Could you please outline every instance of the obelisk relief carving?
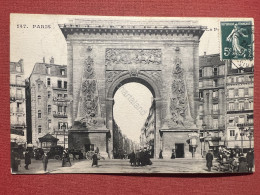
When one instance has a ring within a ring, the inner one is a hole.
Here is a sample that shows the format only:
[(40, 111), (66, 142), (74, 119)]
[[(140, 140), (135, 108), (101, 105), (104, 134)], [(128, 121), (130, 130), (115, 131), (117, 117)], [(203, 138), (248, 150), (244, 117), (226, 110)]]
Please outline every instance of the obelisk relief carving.
[(168, 119), (169, 126), (172, 128), (183, 128), (187, 129), (192, 128), (196, 128), (194, 121), (191, 116), (190, 109), (190, 101), (187, 90), (187, 85), (185, 77), (185, 73), (184, 70), (181, 65), (182, 61), (178, 58), (177, 57), (174, 63), (174, 67), (172, 73), (172, 81), (171, 85), (170, 104), (169, 106), (170, 110), (170, 120)]
[(93, 59), (89, 56), (88, 56), (84, 63), (84, 67), (83, 71), (82, 82), (80, 92), (80, 97), (78, 109), (78, 113), (76, 121), (80, 122), (82, 126), (83, 126), (87, 129), (95, 129), (98, 127), (104, 126), (104, 121), (101, 117), (101, 116), (98, 93), (98, 85), (94, 69), (94, 63)]

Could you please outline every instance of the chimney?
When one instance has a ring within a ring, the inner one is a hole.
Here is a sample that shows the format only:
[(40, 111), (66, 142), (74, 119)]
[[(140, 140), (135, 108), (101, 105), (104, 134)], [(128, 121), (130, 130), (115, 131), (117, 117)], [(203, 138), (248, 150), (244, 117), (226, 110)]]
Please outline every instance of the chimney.
[(45, 63), (45, 57), (43, 57), (43, 63)]
[(206, 57), (206, 52), (204, 52), (204, 57)]
[(50, 64), (54, 64), (54, 59), (55, 58), (51, 57), (50, 62)]

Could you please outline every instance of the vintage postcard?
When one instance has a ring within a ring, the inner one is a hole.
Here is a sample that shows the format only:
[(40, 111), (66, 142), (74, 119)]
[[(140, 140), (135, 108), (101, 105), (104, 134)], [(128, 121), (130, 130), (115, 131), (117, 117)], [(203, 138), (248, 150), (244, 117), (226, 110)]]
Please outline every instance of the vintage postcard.
[(254, 173), (254, 87), (254, 20), (250, 18), (210, 18), (122, 17), (21, 14), (10, 14), (10, 112), (11, 172), (15, 174), (96, 173)]

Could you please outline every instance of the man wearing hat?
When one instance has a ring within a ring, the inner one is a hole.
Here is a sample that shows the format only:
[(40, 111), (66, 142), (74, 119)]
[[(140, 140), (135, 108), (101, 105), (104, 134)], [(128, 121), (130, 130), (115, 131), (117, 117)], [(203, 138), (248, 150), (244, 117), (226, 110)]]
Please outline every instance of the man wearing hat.
[(208, 171), (211, 171), (212, 164), (213, 158), (212, 149), (210, 149), (206, 155), (206, 165), (208, 169)]

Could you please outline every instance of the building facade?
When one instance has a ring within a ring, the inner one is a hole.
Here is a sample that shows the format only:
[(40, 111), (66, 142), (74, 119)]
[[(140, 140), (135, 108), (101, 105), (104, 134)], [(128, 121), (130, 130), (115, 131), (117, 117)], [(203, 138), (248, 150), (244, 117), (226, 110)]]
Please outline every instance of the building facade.
[(24, 68), (24, 63), (22, 59), (21, 59), (17, 62), (10, 62), (10, 114), (11, 138), (11, 142), (16, 142), (17, 144), (26, 146), (27, 141), (26, 136), (26, 106), (25, 89)]
[(153, 100), (151, 107), (150, 107), (148, 116), (142, 128), (141, 127), (140, 144), (141, 146), (146, 148), (151, 151), (151, 155), (153, 156), (154, 152), (154, 141), (155, 123), (155, 103)]
[(225, 86), (226, 80), (226, 66), (225, 62), (220, 60), (220, 54), (206, 55), (206, 53), (202, 56), (200, 56), (199, 83), (199, 98), (200, 102), (199, 109), (199, 118), (201, 126), (200, 130), (200, 134), (201, 154), (203, 155), (206, 153), (203, 151), (208, 151), (209, 148), (213, 150), (215, 154), (217, 154), (219, 146), (224, 145), (225, 126), (226, 104)]
[(227, 111), (226, 120), (227, 130), (226, 143), (227, 147), (232, 149), (239, 148), (243, 148), (245, 153), (250, 148), (254, 148), (254, 138), (253, 134), (254, 130), (253, 121), (253, 111), (254, 97), (253, 99), (254, 91), (254, 66), (237, 68), (231, 62), (228, 66), (227, 79)]
[(59, 139), (57, 144), (63, 146), (68, 147), (68, 105), (70, 102), (68, 98), (67, 87), (67, 66), (54, 64), (54, 60), (55, 59), (51, 58), (50, 63), (45, 63), (45, 58), (42, 63), (36, 63), (30, 76), (27, 82), (27, 88), (26, 88), (28, 99), (27, 112), (29, 113), (29, 117), (26, 119), (31, 123), (28, 127), (29, 139), (32, 143), (34, 147), (49, 148), (52, 143), (40, 143), (38, 139), (48, 134), (49, 134), (58, 139)]

